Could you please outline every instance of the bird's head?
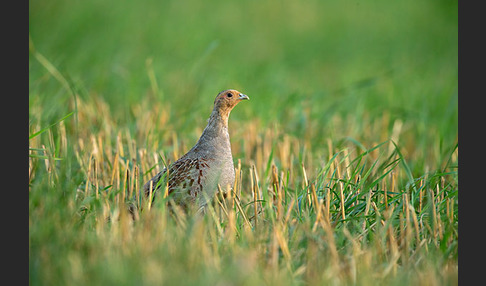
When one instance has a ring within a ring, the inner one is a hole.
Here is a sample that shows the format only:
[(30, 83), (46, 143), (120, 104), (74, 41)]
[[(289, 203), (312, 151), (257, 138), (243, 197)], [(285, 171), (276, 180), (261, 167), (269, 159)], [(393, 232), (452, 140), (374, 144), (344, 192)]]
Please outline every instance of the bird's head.
[(221, 92), (216, 96), (214, 103), (214, 108), (218, 110), (221, 115), (229, 115), (229, 113), (240, 101), (245, 100), (249, 100), (248, 96), (236, 90), (232, 89), (228, 89)]

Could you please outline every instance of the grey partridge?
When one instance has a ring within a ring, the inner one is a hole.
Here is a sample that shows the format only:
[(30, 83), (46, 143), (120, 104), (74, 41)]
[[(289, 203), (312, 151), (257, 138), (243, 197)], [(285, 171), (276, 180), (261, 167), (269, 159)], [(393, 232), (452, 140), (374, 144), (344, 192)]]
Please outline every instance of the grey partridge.
[(172, 164), (165, 168), (150, 180), (144, 184), (143, 189), (146, 197), (149, 197), (152, 189), (152, 197), (155, 198), (156, 191), (161, 188), (165, 189), (165, 182), (167, 182), (169, 196), (176, 204), (182, 206), (185, 210), (189, 207), (195, 207), (199, 210), (203, 209), (208, 203), (207, 198), (212, 198), (219, 186), (225, 191), (228, 186), (232, 187), (235, 180), (235, 172), (228, 130), (228, 119), (231, 111), (241, 100), (249, 100), (248, 96), (233, 89), (229, 89), (221, 92), (216, 96), (213, 109), (206, 126), (196, 144), (184, 155)]

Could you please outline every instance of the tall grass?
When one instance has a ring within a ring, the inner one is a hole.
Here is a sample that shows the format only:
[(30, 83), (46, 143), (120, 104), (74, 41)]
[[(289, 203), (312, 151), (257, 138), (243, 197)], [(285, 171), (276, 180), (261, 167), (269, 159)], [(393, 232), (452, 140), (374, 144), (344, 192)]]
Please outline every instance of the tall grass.
[[(292, 1), (237, 4), (226, 2), (210, 7), (195, 1), (134, 4), (90, 1), (76, 2), (30, 2), (29, 121), (29, 271), (31, 285), (45, 284), (252, 285), (319, 285), (326, 284), (457, 285), (458, 199), (457, 168), (457, 6), (450, 4), (429, 3), (347, 2)], [(237, 88), (251, 97), (251, 101), (238, 106), (231, 115), (229, 128), (237, 177), (233, 190), (224, 196), (219, 192), (203, 217), (168, 211), (162, 195), (152, 206), (146, 202), (133, 221), (126, 207), (148, 179), (189, 150), (203, 130), (216, 93), (225, 88)]]
[[(138, 213), (134, 222), (126, 211), (126, 204), (139, 190), (141, 184), (160, 171), (162, 159), (173, 161), (188, 148), (175, 146), (171, 151), (159, 153), (155, 139), (142, 148), (127, 129), (106, 124), (94, 135), (78, 125), (78, 141), (68, 147), (66, 134), (67, 119), (31, 140), (30, 175), (30, 208), (31, 282), (86, 283), (133, 283), (212, 284), (219, 283), (256, 284), (347, 283), (370, 284), (379, 279), (382, 283), (427, 284), (455, 284), (457, 277), (457, 148), (452, 147), (442, 160), (446, 164), (420, 176), (413, 174), (398, 145), (389, 140), (367, 148), (358, 142), (349, 141), (339, 148), (329, 139), (324, 157), (311, 160), (310, 152), (305, 150), (306, 141), (272, 129), (255, 132), (244, 131), (255, 129), (256, 122), (247, 122), (242, 128), (247, 137), (239, 147), (235, 144), (235, 153), (242, 154), (236, 163), (237, 179), (233, 191), (224, 199), (219, 193), (204, 218), (196, 218), (177, 212), (172, 214), (166, 210), (164, 200), (157, 200), (153, 206)], [(78, 102), (79, 122), (86, 122), (85, 116), (96, 116), (105, 123), (113, 122), (102, 101), (98, 99), (90, 103)], [(176, 133), (168, 132), (159, 138), (163, 142), (174, 142)], [(148, 132), (152, 127), (146, 124), (139, 132)], [(57, 143), (53, 133), (59, 133)]]

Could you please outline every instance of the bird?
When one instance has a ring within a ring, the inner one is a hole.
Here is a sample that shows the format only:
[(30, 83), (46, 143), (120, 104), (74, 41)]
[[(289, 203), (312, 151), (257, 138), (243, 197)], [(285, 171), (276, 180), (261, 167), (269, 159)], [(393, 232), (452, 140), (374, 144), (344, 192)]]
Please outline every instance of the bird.
[(160, 172), (144, 184), (143, 189), (146, 198), (151, 197), (153, 201), (157, 192), (161, 187), (167, 188), (169, 196), (175, 204), (186, 210), (195, 207), (198, 212), (203, 211), (218, 189), (218, 185), (223, 190), (233, 186), (235, 181), (235, 171), (228, 130), (228, 121), (231, 110), (240, 102), (251, 98), (235, 89), (228, 89), (219, 92), (214, 101), (214, 105), (206, 126), (196, 144), (185, 154)]

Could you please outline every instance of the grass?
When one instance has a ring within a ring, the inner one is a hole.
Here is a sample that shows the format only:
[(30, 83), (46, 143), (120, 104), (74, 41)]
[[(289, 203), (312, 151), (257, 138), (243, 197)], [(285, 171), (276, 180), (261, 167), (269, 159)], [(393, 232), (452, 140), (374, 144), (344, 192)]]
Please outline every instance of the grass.
[[(417, 0), (405, 3), (369, 2), (271, 1), (238, 3), (211, 1), (207, 6), (195, 1), (127, 3), (90, 1), (74, 2), (29, 2), (29, 279), (31, 285), (132, 284), (159, 285), (320, 285), (324, 284), (456, 285), (458, 276), (457, 3), (425, 3)], [(218, 194), (204, 217), (168, 212), (162, 199), (138, 212), (134, 222), (126, 211), (126, 205), (145, 182), (163, 168), (163, 162), (173, 162), (194, 144), (204, 128), (215, 94), (225, 88), (237, 88), (252, 99), (235, 107), (229, 122), (237, 179), (233, 190), (225, 199)]]

